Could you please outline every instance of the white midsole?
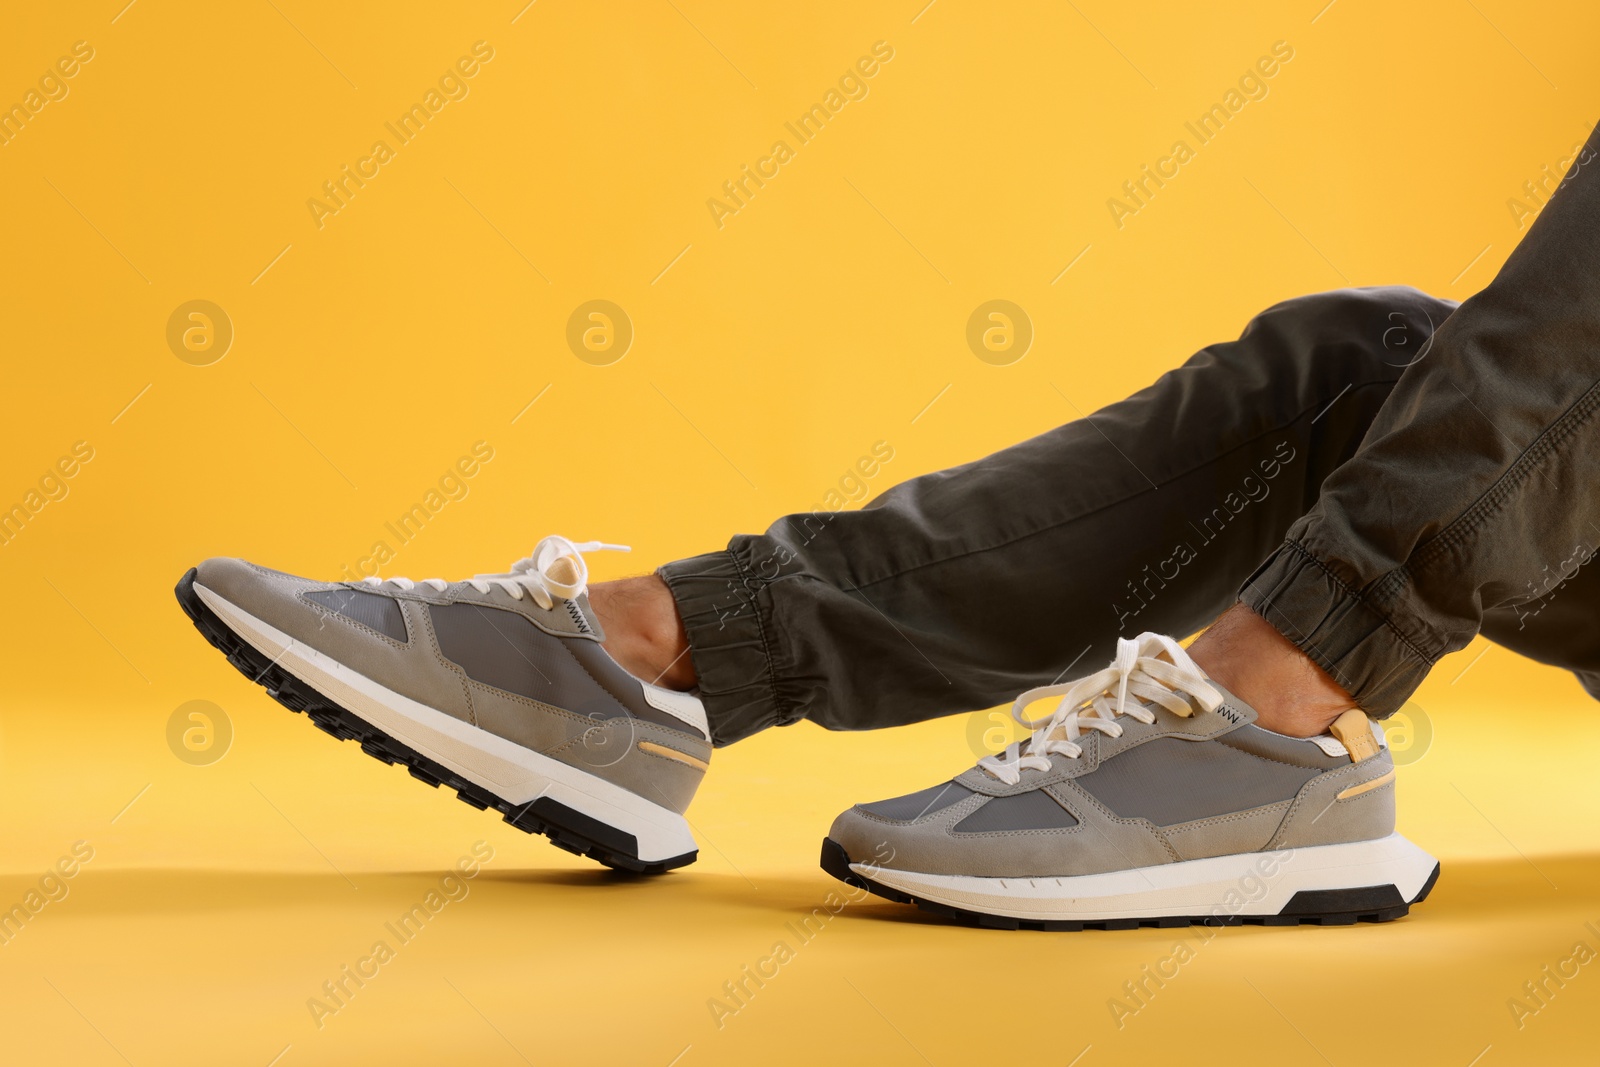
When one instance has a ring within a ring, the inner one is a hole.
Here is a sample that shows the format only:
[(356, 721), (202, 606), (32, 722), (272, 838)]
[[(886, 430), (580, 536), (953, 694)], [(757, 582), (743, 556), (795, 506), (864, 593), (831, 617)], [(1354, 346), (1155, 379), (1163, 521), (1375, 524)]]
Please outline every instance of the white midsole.
[(1397, 833), (1381, 839), (1207, 858), (1098, 874), (1052, 878), (1004, 878), (925, 874), (853, 862), (850, 868), (873, 881), (925, 900), (985, 913), (1028, 919), (1055, 920), (1215, 916), (1219, 918), (1278, 914), (1298, 891), (1333, 890), (1393, 884), (1407, 903), (1418, 897), (1437, 861)]
[(636, 837), (640, 861), (653, 862), (693, 852), (697, 847), (686, 820), (680, 814), (582, 770), (546, 756), (393, 691), (264, 622), (196, 582), (194, 589), (205, 603), (233, 631), (280, 666), (333, 701), (410, 748), (518, 807), (545, 796)]

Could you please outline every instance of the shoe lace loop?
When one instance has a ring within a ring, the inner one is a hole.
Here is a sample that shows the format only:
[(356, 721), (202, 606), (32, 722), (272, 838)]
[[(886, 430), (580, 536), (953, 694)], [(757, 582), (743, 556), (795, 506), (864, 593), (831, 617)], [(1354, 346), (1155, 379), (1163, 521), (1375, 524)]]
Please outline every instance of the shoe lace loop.
[[(486, 595), (498, 587), (519, 601), (527, 593), (542, 608), (551, 608), (555, 597), (575, 599), (587, 590), (588, 568), (582, 553), (600, 551), (631, 552), (630, 546), (609, 544), (597, 541), (574, 542), (565, 537), (552, 535), (541, 540), (530, 555), (516, 561), (507, 573), (477, 574), (465, 582), (477, 591)], [(377, 587), (389, 581), (404, 590), (412, 590), (418, 583), (403, 577), (388, 578), (368, 577), (361, 584)], [(440, 592), (451, 584), (440, 578), (427, 578), (420, 583)]]
[[(1146, 724), (1155, 722), (1155, 714), (1146, 704), (1157, 705), (1180, 717), (1189, 717), (1197, 710), (1212, 711), (1223, 702), (1222, 694), (1207, 681), (1203, 671), (1177, 642), (1163, 634), (1145, 633), (1133, 639), (1119, 638), (1115, 657), (1107, 668), (1072, 682), (1038, 687), (1019, 694), (1012, 707), (1012, 718), (1032, 731), (1031, 736), (979, 761), (977, 766), (1005, 784), (1016, 785), (1023, 770), (1049, 771), (1051, 754), (1077, 759), (1083, 750), (1078, 742), (1085, 730), (1097, 731), (1114, 738), (1122, 735), (1123, 726), (1115, 720), (1122, 714)], [(1030, 719), (1024, 712), (1033, 702), (1053, 696), (1062, 697), (1051, 714), (1041, 719)]]

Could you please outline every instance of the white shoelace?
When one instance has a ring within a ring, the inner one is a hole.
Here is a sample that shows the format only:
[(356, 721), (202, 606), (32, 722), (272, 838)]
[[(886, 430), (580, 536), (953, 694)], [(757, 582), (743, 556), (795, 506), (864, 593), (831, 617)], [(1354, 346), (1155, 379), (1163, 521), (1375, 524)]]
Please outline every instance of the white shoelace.
[[(582, 553), (599, 551), (631, 552), (630, 546), (608, 544), (598, 541), (574, 542), (562, 536), (549, 536), (541, 540), (530, 555), (515, 562), (507, 573), (476, 575), (465, 582), (477, 591), (486, 594), (498, 587), (519, 601), (528, 593), (540, 607), (548, 609), (553, 605), (555, 596), (573, 600), (587, 590), (588, 568)], [(418, 583), (403, 577), (388, 578), (368, 577), (361, 584), (377, 586), (390, 582), (404, 590), (412, 590)], [(427, 578), (420, 583), (440, 592), (451, 584), (440, 578)]]
[[(1204, 673), (1172, 637), (1146, 632), (1133, 639), (1119, 639), (1114, 660), (1107, 668), (1073, 682), (1037, 687), (1017, 696), (1011, 713), (1018, 722), (1034, 731), (1028, 740), (1015, 742), (999, 753), (982, 758), (977, 766), (1008, 785), (1016, 785), (1023, 770), (1050, 771), (1050, 754), (1077, 759), (1083, 752), (1077, 741), (1085, 728), (1116, 738), (1124, 732), (1116, 717), (1124, 715), (1147, 724), (1155, 721), (1155, 713), (1143, 703), (1152, 703), (1182, 717), (1189, 717), (1197, 707), (1207, 712), (1222, 704), (1222, 694), (1207, 682)], [(1057, 695), (1062, 697), (1051, 716), (1033, 721), (1023, 713), (1032, 702)]]

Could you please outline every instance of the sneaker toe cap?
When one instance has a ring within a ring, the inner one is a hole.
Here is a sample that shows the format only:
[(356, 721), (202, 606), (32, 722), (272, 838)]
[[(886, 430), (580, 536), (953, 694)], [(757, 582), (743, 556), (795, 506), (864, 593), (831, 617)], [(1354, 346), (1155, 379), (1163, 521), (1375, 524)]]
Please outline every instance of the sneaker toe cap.
[(315, 636), (323, 629), (332, 609), (305, 600), (303, 594), (340, 588), (336, 583), (317, 582), (265, 568), (241, 559), (218, 557), (205, 560), (196, 569), (195, 586), (208, 606), (215, 610), (219, 607), (207, 594), (295, 638), (316, 645)]
[(252, 597), (278, 583), (290, 583), (307, 587), (320, 587), (326, 585), (261, 566), (242, 559), (229, 557), (213, 557), (202, 561), (196, 568), (196, 583), (236, 603)]
[(944, 838), (946, 831), (944, 824), (947, 809), (973, 796), (973, 791), (953, 782), (946, 782), (926, 789), (886, 800), (859, 804), (838, 816), (827, 835), (840, 845), (853, 862), (868, 863), (883, 867), (895, 867), (895, 857), (905, 853), (908, 847), (914, 852), (921, 851), (914, 846), (925, 838)]

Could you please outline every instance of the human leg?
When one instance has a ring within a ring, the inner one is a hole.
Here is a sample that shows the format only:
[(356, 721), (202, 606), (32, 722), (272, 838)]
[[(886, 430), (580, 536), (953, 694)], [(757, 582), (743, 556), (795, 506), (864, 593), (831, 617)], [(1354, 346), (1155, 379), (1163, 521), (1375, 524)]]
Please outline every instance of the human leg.
[[(1555, 591), (1600, 544), (1600, 247), (1600, 176), (1594, 163), (1600, 144), (1597, 130), (1568, 178), (1491, 284), (1456, 310), (1438, 329), (1425, 356), (1405, 370), (1353, 458), (1329, 475), (1314, 506), (1290, 528), (1284, 543), (1245, 584), (1240, 598), (1363, 707), (1381, 716), (1396, 711), (1442, 655), (1464, 646), (1481, 629), (1512, 647), (1575, 669), (1593, 685), (1600, 654), (1594, 600)], [(1529, 630), (1526, 620), (1550, 606), (1551, 616)], [(1578, 576), (1578, 590), (1596, 590), (1594, 575)], [(1270, 639), (1252, 643), (1270, 655)]]
[[(630, 669), (650, 678), (676, 658), (693, 664), (718, 744), (804, 717), (833, 729), (874, 729), (992, 705), (1027, 687), (1052, 681), (1075, 664), (1109, 658), (1116, 636), (1151, 630), (1183, 634), (1203, 627), (1233, 602), (1240, 582), (1312, 502), (1324, 477), (1350, 457), (1408, 360), (1452, 305), (1406, 288), (1330, 292), (1284, 302), (1259, 315), (1236, 340), (1211, 346), (1133, 397), (983, 460), (897, 485), (861, 511), (789, 515), (762, 535), (734, 537), (727, 550), (669, 564), (660, 570), (685, 628), (676, 646), (658, 610), (660, 632)], [(603, 583), (595, 587), (596, 610), (621, 646), (634, 642), (633, 623)], [(663, 589), (637, 579), (631, 594), (663, 603)]]

